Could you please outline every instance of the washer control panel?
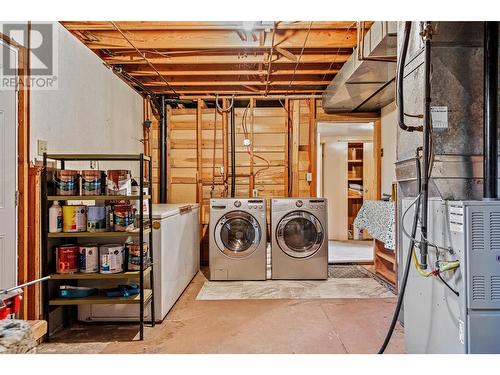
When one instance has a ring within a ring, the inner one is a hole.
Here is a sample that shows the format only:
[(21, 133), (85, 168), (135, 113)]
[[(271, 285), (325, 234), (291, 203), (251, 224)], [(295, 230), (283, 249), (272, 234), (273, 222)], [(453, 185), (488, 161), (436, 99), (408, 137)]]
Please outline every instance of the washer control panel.
[(247, 201), (247, 205), (248, 209), (253, 209), (262, 210), (264, 207), (264, 201), (260, 199), (252, 199)]

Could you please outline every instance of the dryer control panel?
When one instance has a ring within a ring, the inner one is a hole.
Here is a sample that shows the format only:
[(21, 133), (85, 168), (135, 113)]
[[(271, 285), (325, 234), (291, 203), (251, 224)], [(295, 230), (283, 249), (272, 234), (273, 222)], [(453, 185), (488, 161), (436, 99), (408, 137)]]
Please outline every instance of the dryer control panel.
[(313, 209), (318, 209), (318, 210), (327, 208), (326, 207), (326, 201), (323, 199), (312, 199), (308, 201), (309, 205), (309, 208), (315, 210)]

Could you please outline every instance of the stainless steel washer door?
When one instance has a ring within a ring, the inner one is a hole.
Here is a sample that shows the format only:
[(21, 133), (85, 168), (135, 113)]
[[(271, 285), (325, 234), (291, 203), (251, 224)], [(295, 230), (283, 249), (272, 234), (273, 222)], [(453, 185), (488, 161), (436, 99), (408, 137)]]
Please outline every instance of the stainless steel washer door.
[(306, 258), (316, 253), (319, 249), (323, 241), (324, 233), (322, 225), (314, 215), (304, 211), (294, 211), (282, 218), (276, 230), (276, 237), (278, 244), (282, 250), (288, 255), (295, 258)]
[(258, 222), (251, 214), (243, 211), (232, 211), (220, 218), (215, 228), (214, 236), (218, 247), (222, 253), (231, 258), (243, 258), (251, 255), (258, 247), (260, 243), (262, 235), (262, 231)]

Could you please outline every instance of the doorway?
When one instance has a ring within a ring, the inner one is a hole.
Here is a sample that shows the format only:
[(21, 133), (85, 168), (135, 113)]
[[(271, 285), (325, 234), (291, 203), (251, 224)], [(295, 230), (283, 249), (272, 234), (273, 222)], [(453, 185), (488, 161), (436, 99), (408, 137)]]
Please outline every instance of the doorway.
[[(0, 90), (0, 221), (2, 224), (0, 227), (0, 289), (11, 287), (17, 285), (17, 142), (17, 90)], [(0, 40), (1, 55), (10, 57), (1, 59), (0, 64), (0, 71), (3, 71), (2, 61), (10, 61), (13, 66), (15, 63), (17, 68), (18, 55), (17, 50)]]
[(352, 263), (371, 264), (373, 260), (373, 245), (368, 234), (355, 229), (354, 220), (364, 201), (376, 199), (375, 184), (374, 133), (374, 126), (372, 122), (362, 123), (348, 123), (327, 122), (318, 124), (318, 142), (322, 146), (318, 148), (318, 184), (322, 196), (328, 199), (329, 263)]

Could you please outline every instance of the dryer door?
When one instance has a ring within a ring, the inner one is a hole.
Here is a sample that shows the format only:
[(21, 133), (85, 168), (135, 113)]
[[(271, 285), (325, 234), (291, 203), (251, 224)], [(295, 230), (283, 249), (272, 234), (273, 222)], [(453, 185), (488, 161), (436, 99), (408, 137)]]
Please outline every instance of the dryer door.
[(282, 250), (288, 255), (295, 258), (306, 258), (315, 254), (321, 246), (324, 236), (323, 228), (319, 220), (313, 215), (304, 211), (294, 211), (283, 217), (278, 225), (276, 232), (276, 237), (278, 244)]
[(243, 258), (252, 254), (258, 247), (260, 243), (262, 235), (262, 231), (258, 222), (251, 214), (243, 211), (232, 211), (220, 218), (215, 228), (214, 236), (218, 247), (222, 253), (231, 258)]

